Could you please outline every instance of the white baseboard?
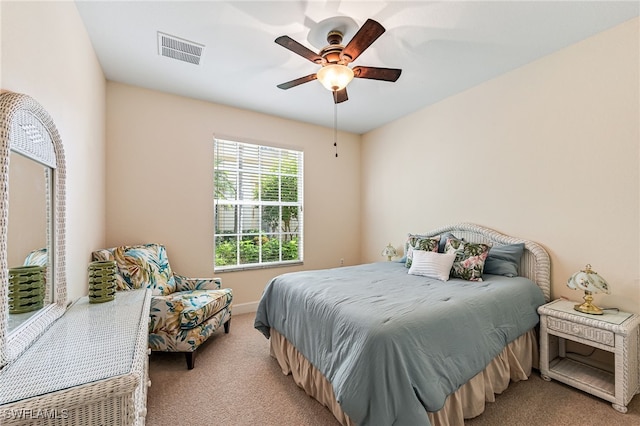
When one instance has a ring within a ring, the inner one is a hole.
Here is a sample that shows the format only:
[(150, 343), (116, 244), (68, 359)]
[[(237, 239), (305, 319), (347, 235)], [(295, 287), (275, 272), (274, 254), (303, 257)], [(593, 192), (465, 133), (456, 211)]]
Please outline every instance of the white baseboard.
[(248, 313), (256, 313), (259, 302), (255, 302), (246, 303), (240, 304), (233, 304), (232, 309), (232, 315), (236, 315)]

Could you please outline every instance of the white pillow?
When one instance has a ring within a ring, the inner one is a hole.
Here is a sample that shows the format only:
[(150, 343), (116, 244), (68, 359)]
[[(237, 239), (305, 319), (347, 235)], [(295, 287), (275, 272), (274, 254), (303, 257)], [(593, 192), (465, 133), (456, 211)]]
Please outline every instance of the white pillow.
[(413, 250), (413, 261), (409, 270), (408, 274), (424, 276), (434, 278), (443, 281), (447, 281), (454, 261), (456, 257), (456, 253), (448, 253), (450, 254), (418, 250)]

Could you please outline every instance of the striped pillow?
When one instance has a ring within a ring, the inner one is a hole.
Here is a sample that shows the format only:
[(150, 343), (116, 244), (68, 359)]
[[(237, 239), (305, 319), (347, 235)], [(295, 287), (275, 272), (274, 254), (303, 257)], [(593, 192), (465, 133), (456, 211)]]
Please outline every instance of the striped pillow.
[(409, 270), (408, 273), (413, 275), (417, 275), (435, 278), (442, 281), (448, 281), (450, 272), (454, 261), (456, 257), (456, 253), (449, 253), (447, 254), (421, 250), (413, 250), (413, 261)]

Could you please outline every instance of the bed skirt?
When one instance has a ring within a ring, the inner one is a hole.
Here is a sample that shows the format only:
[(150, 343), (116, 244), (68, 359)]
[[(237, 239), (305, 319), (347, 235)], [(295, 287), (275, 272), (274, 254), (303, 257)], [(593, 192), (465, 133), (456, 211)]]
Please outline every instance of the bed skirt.
[[(502, 393), (512, 381), (526, 380), (531, 373), (532, 367), (538, 365), (538, 346), (534, 328), (507, 345), (501, 353), (492, 360), (486, 368), (448, 397), (443, 408), (436, 412), (426, 412), (433, 426), (449, 426), (462, 425), (465, 419), (476, 417), (484, 411), (486, 402), (494, 402), (496, 394)], [(336, 400), (331, 384), (286, 338), (272, 328), (270, 338), (270, 353), (278, 362), (285, 375), (292, 374), (295, 383), (309, 395), (328, 408), (343, 426), (354, 426), (355, 424), (342, 410)]]

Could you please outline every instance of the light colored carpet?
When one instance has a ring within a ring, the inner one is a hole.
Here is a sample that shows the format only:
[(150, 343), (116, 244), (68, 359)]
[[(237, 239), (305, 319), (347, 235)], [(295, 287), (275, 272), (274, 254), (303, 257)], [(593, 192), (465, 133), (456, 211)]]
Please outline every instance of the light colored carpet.
[[(224, 425), (229, 426), (261, 425), (335, 426), (339, 424), (327, 409), (308, 396), (296, 386), (291, 377), (283, 375), (275, 359), (270, 357), (268, 340), (253, 328), (254, 314), (233, 315), (230, 334), (224, 334), (221, 328), (198, 350), (194, 370), (187, 370), (184, 354), (166, 353), (152, 353), (150, 361), (150, 376), (152, 383), (148, 396), (147, 425), (152, 426), (176, 425), (187, 426)], [(546, 382), (540, 379), (536, 370), (529, 380), (512, 384), (503, 394), (496, 397), (496, 402), (487, 404), (486, 411), (480, 416), (465, 423), (474, 426), (528, 425), (544, 426), (598, 425), (621, 426), (640, 425), (640, 395), (631, 400), (628, 414), (617, 413), (607, 402), (554, 381)]]

